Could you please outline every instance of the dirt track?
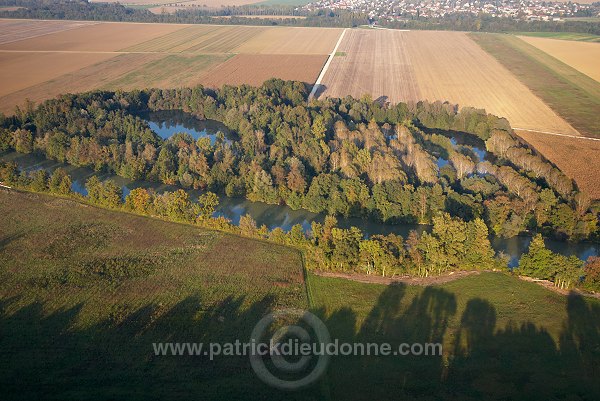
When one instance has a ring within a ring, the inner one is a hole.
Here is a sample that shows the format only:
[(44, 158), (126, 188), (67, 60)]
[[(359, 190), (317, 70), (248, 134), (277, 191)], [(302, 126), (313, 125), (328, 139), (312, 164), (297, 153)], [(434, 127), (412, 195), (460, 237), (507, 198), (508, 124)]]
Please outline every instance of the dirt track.
[(469, 276), (481, 274), (481, 271), (460, 271), (438, 276), (422, 277), (403, 276), (389, 277), (384, 277), (376, 275), (367, 275), (355, 273), (344, 273), (320, 271), (315, 271), (314, 274), (319, 276), (326, 277), (340, 278), (365, 283), (391, 285), (403, 283), (403, 284), (427, 286), (441, 284)]

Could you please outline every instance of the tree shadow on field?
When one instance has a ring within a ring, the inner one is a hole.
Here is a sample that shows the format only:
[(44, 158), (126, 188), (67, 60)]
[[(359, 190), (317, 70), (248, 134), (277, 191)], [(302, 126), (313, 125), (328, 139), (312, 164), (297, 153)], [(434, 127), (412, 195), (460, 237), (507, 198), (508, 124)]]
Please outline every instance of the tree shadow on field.
[(322, 84), (316, 84), (316, 89), (314, 94), (314, 98), (317, 99), (326, 91), (327, 87), (326, 85)]
[(177, 399), (346, 400), (510, 400), (593, 400), (600, 399), (600, 307), (574, 294), (569, 296), (566, 306), (568, 315), (557, 344), (545, 330), (531, 323), (498, 325), (495, 307), (484, 299), (472, 298), (460, 309), (454, 294), (444, 289), (427, 287), (416, 293), (403, 284), (385, 287), (372, 310), (360, 317), (350, 304), (334, 311), (316, 310), (335, 340), (353, 343), (389, 343), (393, 351), (404, 343), (444, 343), (443, 355), (380, 356), (376, 355), (333, 357), (327, 373), (318, 384), (301, 391), (289, 392), (276, 390), (262, 383), (253, 372), (247, 356), (224, 356), (211, 360), (206, 356), (167, 356), (154, 354), (153, 343), (165, 342), (222, 343), (249, 339), (252, 329), (265, 314), (278, 307), (276, 298), (268, 296), (249, 303), (242, 297), (228, 297), (217, 303), (206, 304), (198, 293), (168, 307), (156, 302), (130, 308), (112, 308), (108, 318), (94, 320), (85, 301), (48, 313), (49, 305), (16, 297), (0, 300), (0, 386), (3, 400), (48, 399), (126, 399), (130, 400)]
[(456, 299), (452, 293), (442, 289), (427, 287), (419, 294), (408, 300), (405, 285), (394, 285), (384, 290), (375, 306), (352, 336), (347, 333), (356, 327), (357, 315), (348, 307), (329, 314), (326, 323), (333, 335), (346, 341), (390, 343), (393, 351), (400, 343), (443, 343), (444, 351), (442, 356), (335, 356), (328, 372), (328, 385), (333, 399), (356, 400), (439, 399), (448, 400), (507, 400), (511, 399), (538, 400), (568, 399), (577, 400), (600, 400), (600, 323), (600, 307), (596, 304), (589, 304), (581, 297), (575, 294), (570, 295), (567, 302), (568, 317), (558, 345), (545, 330), (529, 322), (518, 325), (511, 323), (502, 328), (497, 326), (496, 309), (488, 301), (476, 298), (469, 300), (458, 322), (458, 328), (449, 333), (449, 320), (458, 317)]
[(243, 297), (229, 297), (214, 305), (204, 305), (200, 296), (186, 298), (166, 310), (159, 304), (147, 304), (133, 310), (115, 310), (110, 317), (99, 322), (86, 324), (82, 311), (86, 306), (82, 303), (50, 313), (45, 312), (46, 306), (38, 301), (17, 306), (22, 300), (15, 298), (0, 301), (0, 384), (3, 400), (58, 399), (63, 400), (100, 399), (156, 400), (201, 399), (239, 400), (251, 398), (268, 400), (289, 399), (317, 399), (319, 389), (309, 389), (291, 395), (271, 388), (260, 381), (253, 372), (247, 356), (223, 356), (212, 360), (206, 355), (155, 355), (153, 343), (178, 342), (190, 342), (197, 343), (247, 341), (254, 324), (276, 305), (273, 296), (264, 297), (247, 306)]

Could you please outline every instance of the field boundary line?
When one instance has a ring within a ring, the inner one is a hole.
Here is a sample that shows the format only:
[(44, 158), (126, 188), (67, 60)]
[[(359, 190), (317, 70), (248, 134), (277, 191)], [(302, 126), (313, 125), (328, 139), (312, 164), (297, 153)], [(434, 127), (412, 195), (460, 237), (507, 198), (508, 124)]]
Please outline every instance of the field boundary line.
[(550, 135), (580, 139), (598, 141), (600, 141), (600, 138), (595, 138), (582, 136), (578, 136), (566, 134), (557, 133), (553, 132), (536, 130), (523, 128), (519, 128), (513, 127), (512, 129), (516, 131), (523, 131), (528, 132), (539, 133), (547, 135)]
[(344, 28), (333, 50), (330, 54), (319, 75), (309, 95), (308, 100), (312, 99), (316, 93), (324, 76), (330, 65), (344, 36), (348, 28)]

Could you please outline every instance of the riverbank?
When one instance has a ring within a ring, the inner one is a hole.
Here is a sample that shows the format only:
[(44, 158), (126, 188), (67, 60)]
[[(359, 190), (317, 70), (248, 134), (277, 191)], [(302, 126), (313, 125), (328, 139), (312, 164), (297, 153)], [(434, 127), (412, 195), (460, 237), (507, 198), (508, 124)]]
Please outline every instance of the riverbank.
[[(260, 228), (263, 224), (270, 230), (280, 228), (288, 233), (294, 225), (300, 225), (306, 233), (310, 231), (312, 222), (324, 223), (325, 214), (314, 213), (304, 210), (294, 210), (284, 205), (272, 205), (260, 202), (253, 202), (243, 198), (220, 196), (219, 203), (215, 212), (215, 217), (223, 217), (230, 220), (235, 225), (239, 225), (240, 218), (245, 215), (251, 216)], [(180, 187), (158, 183), (143, 181), (133, 181), (112, 174), (100, 173), (88, 168), (80, 168), (60, 163), (31, 154), (22, 154), (15, 152), (0, 154), (0, 161), (17, 163), (18, 168), (28, 172), (43, 169), (51, 173), (57, 168), (62, 167), (71, 177), (73, 182), (72, 190), (82, 195), (86, 196), (85, 181), (95, 174), (102, 181), (111, 180), (122, 189), (124, 197), (134, 188), (147, 188), (159, 193), (181, 189)], [(338, 227), (347, 229), (354, 226), (360, 229), (365, 236), (394, 234), (399, 235), (406, 239), (412, 229), (420, 234), (431, 229), (431, 226), (414, 224), (390, 224), (380, 223), (355, 217), (337, 217)], [(491, 237), (490, 240), (495, 251), (501, 252), (509, 257), (509, 267), (516, 267), (521, 255), (527, 251), (532, 237), (518, 236), (510, 238)], [(598, 256), (600, 252), (600, 245), (592, 243), (579, 243), (563, 242), (550, 239), (546, 239), (546, 246), (554, 252), (567, 256), (574, 255), (584, 261), (591, 256)], [(195, 200), (203, 193), (199, 190), (185, 189), (191, 199)]]

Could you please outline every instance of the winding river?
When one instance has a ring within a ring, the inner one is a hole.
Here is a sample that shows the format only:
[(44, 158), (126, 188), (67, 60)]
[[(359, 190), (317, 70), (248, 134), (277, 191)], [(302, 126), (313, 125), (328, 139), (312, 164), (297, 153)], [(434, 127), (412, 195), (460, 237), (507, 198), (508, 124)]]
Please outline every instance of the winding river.
[[(241, 216), (248, 214), (254, 218), (258, 225), (266, 225), (270, 230), (279, 227), (286, 231), (296, 224), (300, 224), (305, 230), (309, 230), (312, 221), (322, 222), (326, 215), (313, 213), (303, 210), (293, 210), (287, 206), (265, 204), (258, 202), (252, 202), (242, 198), (233, 198), (222, 196), (215, 215), (226, 217), (237, 225)], [(144, 181), (133, 181), (114, 175), (98, 173), (90, 169), (74, 167), (36, 156), (11, 152), (0, 155), (0, 161), (13, 161), (23, 170), (31, 172), (42, 168), (50, 172), (62, 166), (71, 175), (74, 191), (86, 195), (85, 181), (94, 174), (102, 180), (110, 179), (123, 188), (124, 197), (133, 189), (138, 187), (151, 188), (158, 192), (176, 190), (180, 187)], [(187, 132), (195, 138), (209, 137), (214, 144), (218, 131), (222, 131), (228, 140), (233, 139), (226, 127), (217, 121), (200, 121), (184, 113), (175, 111), (165, 111), (144, 114), (139, 116), (147, 120), (152, 130), (165, 139), (178, 132)], [(411, 224), (390, 225), (357, 218), (348, 218), (338, 217), (338, 225), (343, 228), (355, 226), (361, 229), (366, 236), (370, 235), (395, 233), (406, 238), (411, 229), (420, 232), (430, 230), (430, 226)], [(584, 260), (591, 256), (598, 256), (600, 245), (592, 243), (568, 243), (547, 239), (546, 244), (550, 250), (569, 256), (575, 255)], [(496, 251), (502, 251), (510, 257), (510, 267), (516, 266), (522, 253), (526, 252), (530, 241), (529, 237), (518, 236), (509, 239), (491, 238), (492, 244)], [(469, 138), (459, 138), (452, 139), (453, 144), (465, 144), (471, 146), (476, 154), (482, 159), (486, 157), (485, 149), (475, 143), (467, 143)], [(187, 190), (191, 198), (196, 199), (201, 191)]]

